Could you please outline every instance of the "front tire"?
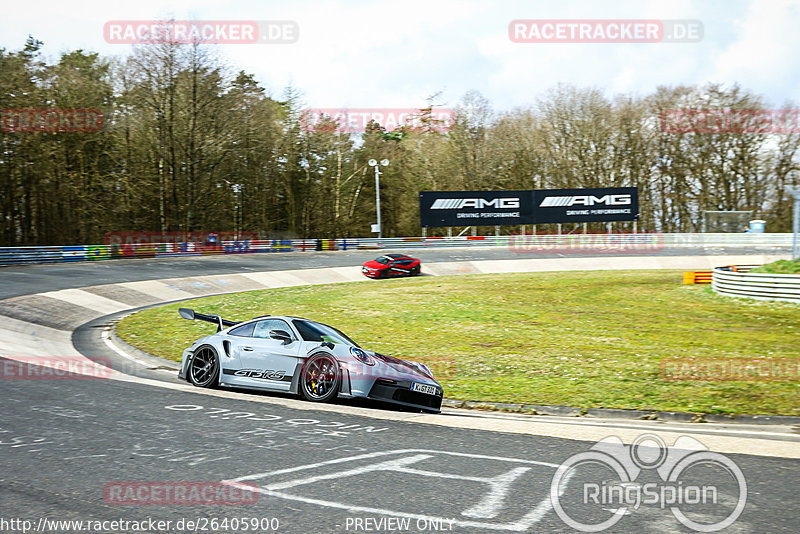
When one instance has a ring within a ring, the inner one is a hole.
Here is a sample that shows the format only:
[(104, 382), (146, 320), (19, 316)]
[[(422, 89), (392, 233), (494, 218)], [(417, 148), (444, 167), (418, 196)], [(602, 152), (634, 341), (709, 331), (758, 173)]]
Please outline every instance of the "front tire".
[(313, 402), (328, 402), (337, 396), (341, 384), (339, 367), (333, 355), (323, 352), (312, 355), (303, 365), (299, 387), (302, 397)]
[(220, 360), (216, 350), (211, 345), (203, 345), (197, 349), (194, 353), (187, 372), (187, 376), (191, 384), (198, 387), (209, 388), (214, 388), (218, 386), (218, 380), (220, 369)]

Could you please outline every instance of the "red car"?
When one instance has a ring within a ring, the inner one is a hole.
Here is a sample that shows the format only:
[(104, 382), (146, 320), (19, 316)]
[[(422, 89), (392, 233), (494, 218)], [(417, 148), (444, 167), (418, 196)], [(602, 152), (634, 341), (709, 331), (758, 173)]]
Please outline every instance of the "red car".
[(419, 274), (421, 269), (421, 260), (401, 254), (386, 254), (374, 260), (369, 261), (363, 264), (362, 269), (362, 273), (366, 276), (372, 278), (384, 278), (406, 276), (414, 276)]

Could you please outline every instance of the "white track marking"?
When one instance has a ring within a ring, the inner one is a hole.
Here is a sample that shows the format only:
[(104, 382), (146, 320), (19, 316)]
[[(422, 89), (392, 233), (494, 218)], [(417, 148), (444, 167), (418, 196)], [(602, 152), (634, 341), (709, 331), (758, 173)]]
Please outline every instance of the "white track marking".
[(144, 366), (148, 369), (155, 369), (155, 366), (142, 360), (138, 359), (124, 351), (115, 344), (113, 342), (108, 329), (103, 329), (101, 333), (101, 338), (107, 347), (122, 357), (128, 360)]
[(405, 457), (351, 469), (323, 475), (319, 475), (303, 479), (266, 485), (264, 488), (267, 492), (271, 493), (276, 490), (286, 489), (315, 483), (321, 481), (355, 476), (376, 471), (400, 471), (403, 466), (426, 459), (431, 458), (431, 455), (420, 454), (413, 456)]
[(490, 490), (481, 502), (470, 508), (462, 512), (462, 515), (469, 517), (489, 519), (497, 516), (504, 500), (508, 494), (511, 488), (511, 484), (524, 473), (531, 469), (527, 467), (518, 467), (490, 479), (483, 479), (484, 482), (490, 485)]
[[(440, 454), (477, 459), (496, 460), (500, 458), (492, 456), (468, 453), (461, 453), (420, 449), (400, 449), (402, 450), (383, 451), (330, 460), (313, 464), (303, 465), (292, 468), (288, 468), (274, 471), (249, 475), (230, 480), (229, 482), (241, 482), (296, 472), (308, 469), (315, 468), (363, 459), (369, 459), (394, 454), (412, 454), (416, 453), (431, 454)], [(552, 463), (532, 460), (527, 460), (512, 458), (501, 458), (506, 461), (531, 465), (539, 465), (556, 469), (561, 465)]]
[(543, 518), (552, 508), (549, 494), (518, 520), (510, 522), (484, 522), (420, 514), (367, 506), (360, 506), (288, 493), (282, 490), (304, 486), (321, 481), (350, 477), (377, 471), (389, 471), (449, 479), (458, 479), (483, 483), (490, 486), (489, 491), (479, 503), (461, 512), (463, 516), (489, 519), (497, 516), (502, 508), (503, 501), (511, 488), (511, 484), (531, 468), (527, 467), (517, 467), (494, 477), (463, 476), (450, 473), (441, 473), (408, 467), (412, 464), (441, 455), (482, 460), (491, 460), (500, 462), (542, 466), (557, 469), (558, 465), (553, 463), (476, 454), (418, 449), (402, 449), (363, 454), (263, 473), (249, 475), (221, 482), (228, 485), (243, 486), (245, 482), (305, 471), (319, 472), (320, 468), (356, 461), (375, 459), (391, 455), (407, 455), (400, 458), (375, 463), (331, 473), (281, 482), (267, 483), (254, 490), (266, 495), (321, 506), (346, 510), (352, 513), (357, 512), (413, 519), (420, 521), (433, 521), (468, 528), (479, 528), (485, 530), (503, 530), (519, 532), (526, 531)]

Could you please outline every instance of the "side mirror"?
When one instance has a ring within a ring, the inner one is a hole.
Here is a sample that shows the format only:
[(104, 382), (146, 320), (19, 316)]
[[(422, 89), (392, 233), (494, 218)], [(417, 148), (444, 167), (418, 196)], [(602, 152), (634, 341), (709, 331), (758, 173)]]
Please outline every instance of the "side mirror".
[(269, 338), (281, 340), (285, 344), (290, 344), (293, 340), (292, 336), (287, 332), (283, 330), (271, 330), (269, 333)]
[(195, 318), (195, 314), (193, 309), (181, 308), (179, 308), (178, 312), (181, 317), (188, 320), (194, 320)]

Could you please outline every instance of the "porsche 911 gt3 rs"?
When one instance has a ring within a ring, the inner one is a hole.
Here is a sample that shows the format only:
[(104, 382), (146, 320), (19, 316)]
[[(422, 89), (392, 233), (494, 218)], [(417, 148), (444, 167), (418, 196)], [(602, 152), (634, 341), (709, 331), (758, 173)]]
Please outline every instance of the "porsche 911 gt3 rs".
[(424, 364), (399, 359), (363, 349), (343, 333), (333, 327), (303, 318), (283, 316), (261, 316), (248, 321), (237, 322), (223, 319), (219, 316), (196, 313), (193, 309), (182, 308), (178, 311), (184, 319), (208, 321), (217, 325), (217, 332), (199, 339), (183, 352), (179, 377), (198, 387), (213, 387), (222, 386), (294, 393), (312, 402), (327, 402), (339, 397), (357, 397), (398, 404), (434, 413), (440, 410), (444, 390)]

